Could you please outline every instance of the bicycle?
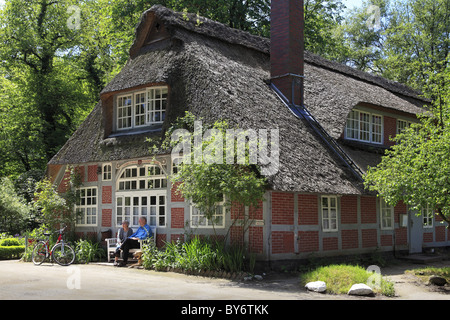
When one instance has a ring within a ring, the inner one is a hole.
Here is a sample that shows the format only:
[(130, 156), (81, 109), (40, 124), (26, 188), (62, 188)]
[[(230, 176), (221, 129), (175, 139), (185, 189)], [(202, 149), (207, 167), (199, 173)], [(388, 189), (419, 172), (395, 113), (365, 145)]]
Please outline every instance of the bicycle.
[(65, 242), (63, 238), (63, 234), (67, 226), (52, 233), (59, 233), (59, 235), (56, 243), (50, 250), (49, 245), (49, 241), (51, 233), (43, 233), (48, 238), (45, 240), (40, 240), (34, 247), (32, 254), (32, 260), (35, 265), (41, 265), (46, 259), (50, 257), (57, 263), (62, 266), (67, 266), (73, 263), (75, 259), (75, 251), (70, 245)]

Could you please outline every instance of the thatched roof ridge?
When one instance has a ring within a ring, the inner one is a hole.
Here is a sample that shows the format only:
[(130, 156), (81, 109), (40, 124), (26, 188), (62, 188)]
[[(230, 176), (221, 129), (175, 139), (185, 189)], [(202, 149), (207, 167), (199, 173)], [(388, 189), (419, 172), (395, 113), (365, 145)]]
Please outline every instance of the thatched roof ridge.
[[(229, 27), (219, 22), (190, 13), (185, 13), (177, 12), (160, 5), (154, 5), (142, 14), (135, 32), (137, 40), (139, 33), (143, 31), (143, 26), (149, 15), (155, 15), (167, 25), (174, 28), (180, 28), (206, 36), (216, 38), (234, 45), (238, 45), (257, 50), (270, 55), (270, 39), (263, 37), (251, 34), (247, 32)], [(421, 92), (415, 90), (405, 85), (385, 78), (361, 71), (343, 64), (328, 60), (305, 50), (305, 62), (309, 64), (328, 69), (335, 72), (341, 73), (347, 76), (379, 86), (391, 92), (427, 102), (429, 101), (421, 97)], [(135, 41), (130, 51), (132, 51), (137, 44)]]

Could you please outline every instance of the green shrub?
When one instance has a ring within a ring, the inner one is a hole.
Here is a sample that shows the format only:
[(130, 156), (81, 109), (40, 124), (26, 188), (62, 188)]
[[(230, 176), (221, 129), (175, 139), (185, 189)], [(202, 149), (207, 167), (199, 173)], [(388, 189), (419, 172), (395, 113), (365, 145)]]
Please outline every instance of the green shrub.
[(0, 246), (0, 260), (10, 259), (21, 258), (21, 257), (25, 250), (25, 246), (21, 245), (17, 246)]
[(74, 249), (76, 254), (76, 261), (79, 263), (87, 263), (95, 261), (99, 261), (106, 256), (105, 250), (99, 246), (99, 243), (94, 243), (88, 240), (77, 240), (76, 244)]
[(144, 268), (149, 269), (163, 270), (168, 268), (166, 267), (181, 269), (185, 271), (198, 271), (202, 270), (215, 271), (221, 270), (233, 272), (237, 272), (246, 270), (252, 272), (255, 264), (255, 256), (250, 254), (246, 260), (247, 254), (245, 248), (241, 246), (233, 246), (227, 247), (222, 241), (213, 241), (207, 238), (203, 239), (195, 236), (183, 243), (180, 241), (166, 243), (164, 250), (158, 250), (153, 242), (148, 243), (143, 245), (143, 254), (142, 258)]
[(15, 238), (6, 238), (1, 240), (0, 241), (0, 246), (5, 246), (3, 247), (12, 246), (18, 246), (22, 245), (21, 241), (19, 239)]
[[(366, 283), (371, 286), (369, 279), (374, 274), (359, 266), (341, 265), (330, 265), (321, 267), (301, 275), (301, 283), (304, 285), (309, 282), (318, 281), (324, 281), (327, 286), (327, 292), (337, 294), (346, 294), (353, 284), (362, 283)], [(380, 276), (380, 288), (372, 287), (374, 292), (383, 294), (387, 296), (394, 296), (394, 288), (393, 284)]]

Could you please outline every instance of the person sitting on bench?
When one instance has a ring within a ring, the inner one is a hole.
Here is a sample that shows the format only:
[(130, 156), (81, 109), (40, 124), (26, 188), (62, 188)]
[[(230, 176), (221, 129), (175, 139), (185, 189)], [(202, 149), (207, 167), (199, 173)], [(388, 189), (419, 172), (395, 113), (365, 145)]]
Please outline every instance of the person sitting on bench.
[[(123, 242), (120, 248), (123, 252), (123, 261), (117, 266), (122, 267), (126, 266), (128, 258), (129, 250), (135, 248), (140, 248), (139, 240), (143, 240), (152, 236), (151, 228), (147, 223), (146, 217), (141, 217), (139, 220), (139, 224), (140, 226), (135, 233), (134, 233)], [(116, 252), (116, 257), (121, 254), (118, 252)]]
[(129, 222), (125, 220), (125, 221), (122, 222), (122, 228), (118, 230), (117, 237), (117, 245), (115, 253), (115, 257), (114, 266), (118, 266), (118, 261), (120, 254), (120, 247), (125, 240), (133, 234), (133, 229), (129, 227)]

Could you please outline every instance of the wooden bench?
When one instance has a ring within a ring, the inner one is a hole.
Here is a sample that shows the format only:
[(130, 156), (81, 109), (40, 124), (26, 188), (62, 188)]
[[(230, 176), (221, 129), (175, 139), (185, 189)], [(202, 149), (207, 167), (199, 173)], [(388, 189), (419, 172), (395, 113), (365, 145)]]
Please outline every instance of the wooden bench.
[[(111, 253), (115, 253), (117, 246), (117, 237), (115, 238), (109, 238), (105, 239), (105, 240), (107, 244), (107, 261), (110, 262), (111, 258)], [(129, 250), (130, 253), (133, 253), (137, 251), (142, 250), (142, 244), (149, 240), (147, 239), (143, 239), (145, 240), (139, 240), (140, 246), (140, 248), (134, 248)], [(150, 228), (152, 232), (152, 236), (150, 239), (151, 241), (156, 242), (156, 226), (150, 226)], [(121, 259), (122, 257), (122, 249), (121, 251)]]

